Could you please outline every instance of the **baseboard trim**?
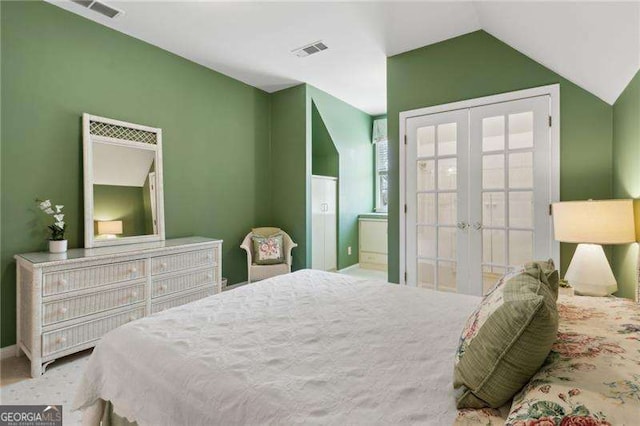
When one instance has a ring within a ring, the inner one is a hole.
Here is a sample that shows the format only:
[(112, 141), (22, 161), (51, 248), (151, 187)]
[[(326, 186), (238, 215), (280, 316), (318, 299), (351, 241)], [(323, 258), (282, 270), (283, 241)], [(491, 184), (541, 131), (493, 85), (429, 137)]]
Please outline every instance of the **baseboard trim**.
[(342, 273), (349, 270), (359, 268), (361, 264), (357, 263), (356, 264), (349, 266), (345, 268), (341, 269), (336, 272), (341, 273)]
[(237, 283), (230, 285), (229, 285), (222, 290), (222, 291), (226, 291), (235, 289), (242, 286), (249, 284), (248, 281), (244, 281), (242, 282)]
[(1, 348), (0, 349), (0, 360), (5, 360), (3, 359), (11, 358), (16, 356), (16, 344), (9, 346)]

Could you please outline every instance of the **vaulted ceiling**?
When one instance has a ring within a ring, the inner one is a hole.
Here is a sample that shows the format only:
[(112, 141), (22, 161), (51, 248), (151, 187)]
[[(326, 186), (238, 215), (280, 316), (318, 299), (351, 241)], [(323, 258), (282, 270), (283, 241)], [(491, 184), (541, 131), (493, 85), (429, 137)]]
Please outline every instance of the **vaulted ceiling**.
[[(48, 0), (53, 4), (164, 49), (268, 92), (273, 92), (305, 81), (371, 114), (386, 112), (386, 57), (477, 30), (482, 29), (609, 103), (613, 103), (640, 67), (640, 1), (614, 2), (498, 2), (486, 1), (412, 2), (250, 2), (238, 1), (218, 2), (196, 1), (104, 1), (126, 12), (114, 19), (107, 18), (70, 1)], [(321, 39), (330, 49), (301, 59), (292, 54), (292, 50)]]

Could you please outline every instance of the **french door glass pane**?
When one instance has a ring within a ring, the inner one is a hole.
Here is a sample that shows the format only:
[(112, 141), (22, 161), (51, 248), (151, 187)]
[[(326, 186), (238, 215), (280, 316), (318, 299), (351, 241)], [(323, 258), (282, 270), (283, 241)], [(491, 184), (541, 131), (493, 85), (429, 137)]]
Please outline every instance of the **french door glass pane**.
[(457, 123), (448, 123), (446, 124), (438, 125), (438, 156), (456, 155), (457, 151), (456, 141), (457, 141)]
[(422, 127), (417, 129), (417, 157), (433, 157), (435, 154), (435, 126), (428, 126), (426, 127)]
[(505, 121), (504, 116), (497, 116), (493, 117), (484, 118), (482, 122), (483, 133), (482, 144), (483, 151), (491, 151), (504, 150), (505, 145), (504, 141), (505, 137), (504, 126)]
[(519, 192), (511, 191), (509, 194), (509, 226), (516, 228), (533, 228), (533, 191), (525, 191)]
[(438, 261), (438, 289), (448, 291), (457, 291), (456, 280), (456, 271), (457, 262)]
[(501, 227), (505, 226), (505, 192), (484, 192), (483, 195), (482, 218), (482, 222), (485, 227)]
[(522, 152), (520, 153), (513, 153), (509, 154), (509, 188), (533, 188), (533, 152)]
[(419, 257), (436, 258), (436, 228), (432, 226), (417, 226), (417, 253)]
[(483, 280), (483, 295), (487, 294), (495, 285), (502, 276), (506, 273), (506, 269), (502, 267), (488, 266), (483, 266), (483, 274), (482, 272)]
[(455, 190), (457, 186), (457, 158), (448, 158), (446, 159), (438, 159), (438, 190)]
[(435, 193), (417, 193), (417, 224), (435, 224), (436, 220), (435, 207), (436, 207), (435, 200)]
[(529, 148), (533, 147), (533, 112), (531, 111), (509, 115), (509, 149)]
[(457, 218), (457, 193), (438, 193), (438, 223), (442, 225), (455, 225)]
[(523, 231), (509, 230), (509, 264), (515, 266), (533, 260), (533, 231)]
[(418, 287), (434, 289), (435, 287), (435, 261), (429, 260), (417, 259), (417, 285)]
[(504, 162), (505, 158), (503, 153), (496, 155), (487, 155), (483, 156), (482, 173), (483, 189), (500, 189), (504, 188)]
[(417, 190), (422, 191), (435, 190), (435, 160), (422, 160), (417, 162)]
[[(456, 289), (455, 274), (451, 269), (456, 267), (457, 255), (456, 251), (458, 202), (458, 160), (459, 138), (466, 133), (467, 126), (459, 128), (459, 121), (443, 120), (439, 122), (424, 123), (415, 127), (416, 144), (415, 151), (416, 183), (415, 230), (416, 246), (417, 286), (439, 289), (443, 284), (454, 290)], [(459, 117), (460, 113), (454, 113), (453, 117)], [(446, 262), (439, 266), (442, 261)]]
[(498, 230), (484, 229), (482, 235), (483, 245), (482, 249), (483, 251), (482, 259), (483, 263), (503, 265), (506, 263), (505, 252), (505, 230)]
[(450, 259), (452, 260), (456, 258), (456, 232), (457, 228), (453, 227), (438, 227), (438, 258)]

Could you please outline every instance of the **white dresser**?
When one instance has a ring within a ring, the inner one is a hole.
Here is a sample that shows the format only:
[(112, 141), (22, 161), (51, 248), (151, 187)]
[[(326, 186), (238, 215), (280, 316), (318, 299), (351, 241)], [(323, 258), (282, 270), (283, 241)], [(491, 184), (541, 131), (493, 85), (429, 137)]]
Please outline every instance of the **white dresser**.
[(48, 364), (56, 359), (94, 346), (102, 335), (124, 324), (151, 314), (200, 299), (219, 292), (221, 280), (221, 257), (222, 241), (199, 237), (189, 237), (156, 242), (86, 249), (73, 249), (60, 255), (43, 252), (16, 255), (17, 267), (17, 351), (25, 353), (31, 361), (31, 377), (39, 377)]
[(386, 271), (387, 267), (388, 246), (387, 239), (387, 218), (386, 214), (373, 213), (359, 216), (359, 263), (361, 268), (366, 269), (372, 269)]

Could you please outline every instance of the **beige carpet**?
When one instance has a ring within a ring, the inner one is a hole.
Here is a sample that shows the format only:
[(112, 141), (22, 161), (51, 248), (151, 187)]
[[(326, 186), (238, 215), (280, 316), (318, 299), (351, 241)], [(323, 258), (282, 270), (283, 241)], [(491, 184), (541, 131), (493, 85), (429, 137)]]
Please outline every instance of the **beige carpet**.
[(356, 277), (365, 279), (369, 279), (387, 282), (387, 271), (381, 271), (361, 268), (358, 264), (358, 266), (345, 269), (339, 272), (340, 273)]
[(56, 361), (49, 365), (44, 375), (33, 380), (30, 376), (30, 365), (28, 360), (25, 356), (8, 358), (0, 362), (0, 404), (21, 405), (63, 405), (63, 425), (81, 425), (81, 413), (71, 411), (71, 406), (79, 380), (86, 364), (90, 351), (85, 351), (78, 354), (72, 355)]

